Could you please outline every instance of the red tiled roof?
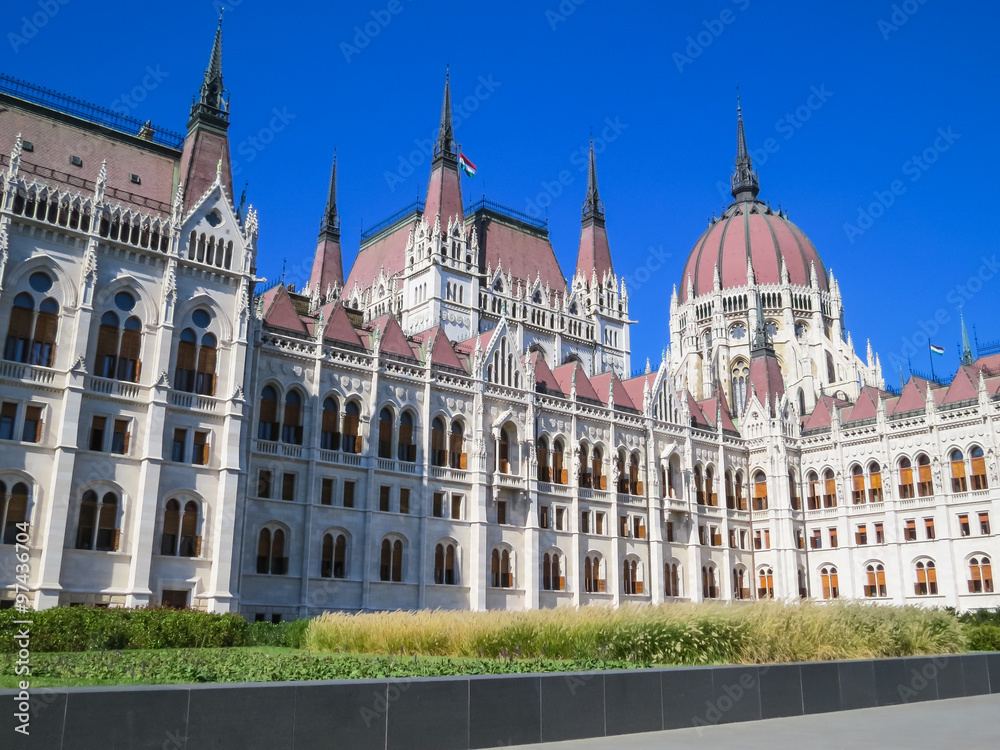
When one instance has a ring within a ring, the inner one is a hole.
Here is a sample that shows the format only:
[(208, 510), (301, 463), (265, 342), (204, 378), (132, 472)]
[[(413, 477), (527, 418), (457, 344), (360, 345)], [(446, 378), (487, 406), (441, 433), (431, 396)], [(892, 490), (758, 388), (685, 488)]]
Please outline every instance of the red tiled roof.
[(219, 163), (221, 160), (221, 181), (228, 200), (233, 201), (229, 142), (227, 136), (199, 128), (185, 140), (180, 167), (180, 175), (184, 190), (184, 208), (189, 209), (195, 205), (215, 181)]
[(606, 406), (608, 402), (609, 383), (613, 391), (614, 402), (616, 407), (624, 407), (639, 411), (642, 405), (636, 406), (630, 397), (621, 380), (614, 372), (606, 372), (595, 376), (590, 379), (594, 389), (601, 403)]
[(459, 175), (456, 168), (441, 163), (431, 171), (425, 205), (424, 214), (429, 224), (433, 225), (439, 213), (442, 230), (447, 230), (449, 220), (457, 216), (461, 222), (463, 216), (462, 199)]
[(494, 329), (468, 339), (457, 344), (455, 348), (459, 353), (472, 354), (475, 350), (477, 340), (480, 341), (480, 345), (483, 352), (487, 350), (492, 339), (495, 329)]
[(268, 325), (300, 333), (308, 333), (308, 330), (300, 318), (284, 285), (280, 283), (263, 294), (264, 322)]
[(600, 398), (593, 386), (582, 365), (578, 362), (569, 362), (554, 369), (553, 375), (558, 383), (561, 391), (567, 396), (571, 393), (574, 371), (575, 375), (576, 392), (578, 397), (600, 402)]
[(330, 303), (322, 308), (322, 312), (325, 321), (327, 321), (323, 339), (344, 343), (351, 346), (365, 348), (343, 305), (339, 301)]
[(417, 355), (395, 318), (389, 314), (368, 322), (366, 328), (373, 333), (377, 327), (381, 332), (380, 352), (392, 354), (412, 359), (419, 359)]
[(754, 392), (762, 404), (767, 400), (770, 404), (771, 415), (775, 414), (777, 404), (784, 392), (784, 383), (779, 364), (776, 357), (771, 352), (763, 356), (755, 356), (751, 358), (749, 379), (751, 387), (747, 393), (747, 402)]
[(361, 249), (354, 262), (344, 287), (347, 294), (351, 292), (356, 282), (363, 289), (370, 288), (383, 268), (387, 276), (399, 273), (405, 268), (405, 248), (413, 222), (405, 222), (389, 233)]
[(582, 227), (577, 259), (576, 274), (583, 274), (588, 284), (591, 280), (593, 274), (596, 270), (597, 282), (601, 282), (606, 272), (613, 272), (612, 260), (605, 226), (592, 221), (587, 223)]
[(978, 371), (972, 366), (964, 366), (959, 368), (943, 399), (939, 403), (949, 404), (978, 398)]
[(892, 408), (892, 414), (926, 409), (926, 397), (928, 386), (928, 381), (913, 375), (903, 388), (900, 396), (895, 402)]
[(692, 394), (687, 390), (688, 407), (693, 422), (697, 425), (711, 427), (713, 423), (708, 420), (701, 407)]
[(325, 295), (329, 287), (341, 286), (343, 281), (343, 274), (340, 242), (324, 237), (317, 244), (314, 260), (309, 282), (310, 288), (315, 288), (318, 283), (320, 295)]
[(566, 396), (570, 395), (568, 389), (564, 392), (559, 383), (545, 361), (544, 357), (537, 352), (530, 353), (530, 361), (534, 368), (536, 385), (542, 385), (546, 391), (559, 395)]
[(506, 224), (489, 217), (483, 217), (475, 222), (481, 253), (483, 272), (490, 266), (494, 271), (499, 267), (514, 278), (532, 285), (538, 276), (543, 287), (547, 282), (552, 290), (565, 290), (566, 283), (551, 244), (546, 236)]
[(440, 325), (414, 336), (415, 340), (426, 346), (428, 341), (433, 338), (433, 349), (431, 355), (431, 363), (465, 371), (466, 367), (456, 353), (451, 342)]
[(651, 372), (639, 376), (628, 379), (622, 382), (625, 389), (634, 404), (644, 404), (644, 396), (645, 384), (647, 383), (652, 390), (657, 374), (656, 372)]
[(881, 397), (878, 390), (869, 386), (865, 386), (862, 390), (857, 401), (845, 416), (843, 421), (846, 423), (860, 421), (866, 419), (874, 419), (877, 415), (877, 400)]

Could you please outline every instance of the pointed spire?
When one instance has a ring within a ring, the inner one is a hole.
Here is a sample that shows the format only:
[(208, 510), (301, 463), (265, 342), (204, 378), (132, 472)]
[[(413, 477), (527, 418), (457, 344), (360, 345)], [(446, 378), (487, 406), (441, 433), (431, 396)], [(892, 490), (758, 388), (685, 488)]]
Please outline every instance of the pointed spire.
[(229, 104), (223, 84), (222, 65), (222, 15), (220, 12), (219, 21), (210, 56), (201, 87), (191, 111), (191, 122), (189, 128), (197, 120), (204, 119), (217, 125), (228, 127)]
[(752, 353), (763, 351), (773, 351), (773, 346), (768, 333), (763, 310), (762, 296), (759, 292), (756, 296), (756, 328), (751, 350)]
[(596, 167), (595, 153), (593, 139), (590, 143), (588, 170), (588, 177), (586, 197), (583, 206), (583, 219), (591, 218), (600, 219), (604, 219), (604, 207), (599, 195)]
[(973, 356), (966, 326), (964, 320), (964, 314), (960, 313), (962, 336), (962, 348), (961, 365), (965, 366), (973, 364)]
[(738, 134), (737, 153), (734, 172), (731, 178), (732, 194), (736, 201), (747, 201), (755, 199), (759, 191), (759, 185), (757, 173), (753, 171), (752, 163), (746, 143), (740, 98), (738, 93), (737, 99), (738, 103), (737, 109), (738, 119)]
[(330, 181), (328, 196), (323, 218), (320, 227), (320, 236), (327, 235), (334, 239), (339, 239), (340, 235), (340, 222), (337, 209), (336, 192), (336, 181), (337, 157), (335, 152), (332, 163)]
[(450, 89), (450, 68), (446, 72), (446, 78), (444, 90), (438, 136), (434, 151), (435, 160), (444, 154), (454, 154), (454, 135), (452, 121)]

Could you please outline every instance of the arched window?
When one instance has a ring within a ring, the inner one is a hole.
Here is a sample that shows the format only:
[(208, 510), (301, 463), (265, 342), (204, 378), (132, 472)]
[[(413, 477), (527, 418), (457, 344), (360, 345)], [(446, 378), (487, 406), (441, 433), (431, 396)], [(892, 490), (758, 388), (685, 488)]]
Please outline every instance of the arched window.
[(768, 498), (766, 476), (762, 471), (757, 471), (754, 476), (754, 487), (753, 510), (764, 510), (768, 509)]
[(827, 508), (832, 508), (837, 506), (837, 497), (836, 482), (834, 474), (831, 469), (826, 469), (824, 473), (824, 486), (823, 505)]
[(552, 482), (563, 485), (568, 484), (568, 471), (564, 468), (565, 464), (564, 442), (558, 438), (553, 442), (552, 463)]
[(726, 498), (726, 507), (729, 509), (735, 509), (735, 497), (733, 485), (733, 477), (732, 472), (727, 470), (724, 474), (724, 490)]
[(454, 585), (458, 583), (457, 569), (456, 564), (456, 549), (454, 544), (446, 541), (438, 543), (435, 548), (434, 571), (434, 582), (437, 584)]
[(324, 450), (338, 450), (340, 443), (340, 427), (339, 423), (340, 419), (338, 403), (336, 399), (332, 397), (328, 397), (324, 400), (321, 421), (321, 448)]
[(702, 567), (703, 599), (714, 599), (719, 597), (718, 583), (715, 566), (710, 564)]
[(607, 490), (607, 480), (603, 473), (603, 452), (600, 446), (594, 446), (593, 455), (591, 461), (593, 478), (592, 479), (594, 489)]
[(285, 533), (283, 529), (264, 526), (259, 533), (257, 561), (257, 574), (286, 575), (288, 570), (288, 560), (285, 549)]
[(733, 593), (734, 600), (746, 600), (750, 599), (750, 590), (748, 585), (746, 569), (741, 566), (735, 566), (732, 571)]
[(930, 461), (927, 455), (922, 454), (917, 457), (918, 469), (918, 478), (919, 482), (918, 489), (918, 493), (920, 497), (925, 497), (933, 495), (934, 491)]
[(593, 486), (591, 480), (592, 476), (590, 462), (590, 447), (587, 443), (579, 442), (577, 447), (579, 458), (578, 486), (589, 488)]
[(402, 582), (402, 565), (403, 545), (401, 540), (396, 539), (384, 538), (381, 546), (380, 567), (380, 580), (388, 582)]
[(2, 544), (16, 544), (18, 535), (27, 531), (28, 509), (28, 486), (23, 482), (15, 483), (8, 494), (6, 482), (0, 481), (0, 530), (2, 530)]
[(324, 578), (337, 578), (342, 579), (346, 577), (346, 559), (347, 539), (343, 533), (326, 533), (323, 538), (320, 575)]
[(506, 474), (511, 473), (511, 454), (510, 447), (512, 442), (509, 431), (508, 426), (504, 425), (501, 429), (498, 444), (498, 472)]
[(197, 503), (187, 500), (182, 511), (179, 501), (175, 499), (170, 499), (165, 506), (160, 554), (167, 556), (200, 557), (202, 538), (199, 532), (199, 511)]
[(618, 474), (618, 478), (616, 490), (618, 493), (627, 494), (628, 490), (628, 475), (626, 472), (626, 456), (624, 450), (619, 450), (616, 459), (616, 467)]
[[(53, 298), (47, 298), (42, 301), (36, 314), (34, 300), (31, 294), (23, 292), (15, 296), (12, 306), (5, 346), (4, 356), (6, 360), (48, 367), (52, 367), (58, 328), (59, 305)], [(32, 284), (36, 276), (44, 276), (48, 281), (48, 285), (42, 284), (37, 285), (47, 291), (51, 286), (51, 280), (42, 272), (37, 272), (30, 277)]]
[(972, 474), (972, 490), (983, 490), (988, 489), (988, 485), (985, 464), (985, 456), (982, 448), (977, 446), (973, 446), (970, 451)]
[(297, 390), (293, 389), (286, 393), (282, 429), (282, 442), (292, 444), (301, 445), (303, 441), (302, 412), (302, 397)]
[(827, 376), (827, 383), (834, 383), (836, 380), (836, 374), (834, 362), (832, 355), (828, 352), (826, 354)]
[(838, 575), (836, 567), (828, 566), (821, 569), (821, 575), (822, 593), (823, 599), (834, 599), (839, 598), (839, 588)]
[(392, 458), (392, 438), (394, 417), (392, 411), (387, 407), (381, 410), (379, 415), (378, 430), (378, 457), (387, 459)]
[(915, 498), (913, 478), (913, 471), (911, 463), (907, 457), (904, 457), (899, 460), (900, 485), (899, 483), (899, 499)]
[(693, 474), (696, 499), (696, 503), (699, 505), (705, 505), (705, 496), (703, 474), (701, 465), (696, 465)]
[(915, 567), (916, 576), (915, 589), (915, 594), (919, 596), (933, 595), (937, 595), (938, 591), (937, 587), (935, 563), (932, 561), (918, 561)]
[(749, 376), (749, 367), (746, 361), (741, 359), (734, 363), (731, 371), (732, 381), (732, 402), (734, 410), (741, 414), (746, 403), (748, 390)]
[(799, 495), (799, 487), (794, 470), (790, 469), (788, 473), (788, 481), (790, 502), (793, 510), (801, 510), (801, 499)]
[(821, 504), (818, 474), (814, 471), (810, 471), (807, 476), (808, 493), (807, 500), (807, 509), (814, 510), (821, 508)]
[[(744, 476), (742, 470), (738, 470), (734, 476), (734, 484), (736, 508), (740, 510), (747, 510), (746, 503), (744, 496)], [(677, 459), (677, 475), (679, 476), (679, 470), (680, 464), (679, 459)]]
[(887, 590), (884, 567), (881, 563), (874, 563), (866, 566), (866, 574), (867, 582), (864, 591), (866, 597), (887, 597)]
[(710, 466), (706, 467), (705, 478), (705, 488), (706, 486), (705, 499), (706, 505), (714, 507), (718, 505), (717, 495), (716, 491), (714, 469)]
[(463, 423), (459, 420), (453, 420), (451, 427), (451, 431), (449, 441), (449, 464), (451, 468), (465, 470), (467, 467), (467, 456), (464, 450), (464, 430)]
[(360, 454), (362, 450), (362, 437), (360, 434), (360, 410), (356, 402), (350, 400), (346, 405), (345, 410), (343, 426), (342, 448), (345, 453)]
[(602, 574), (603, 570), (603, 563), (601, 558), (597, 553), (592, 553), (585, 556), (584, 571), (584, 590), (589, 593), (604, 593), (606, 590), (606, 582), (605, 578)]
[(505, 548), (502, 549), (494, 548), (491, 554), (490, 573), (490, 585), (495, 588), (514, 588), (514, 579), (510, 551)]
[(411, 412), (405, 410), (400, 416), (397, 452), (397, 456), (400, 461), (408, 462), (412, 463), (416, 461), (416, 445), (414, 441), (414, 418)]
[(542, 591), (562, 591), (564, 586), (560, 582), (559, 559), (558, 553), (552, 552), (553, 553), (546, 552), (542, 557)]
[(640, 496), (644, 494), (644, 490), (643, 483), (640, 479), (639, 453), (635, 452), (630, 456), (629, 471), (629, 494)]
[(759, 568), (758, 575), (759, 582), (758, 589), (758, 598), (763, 599), (765, 598), (774, 599), (774, 594), (773, 571), (771, 567)]
[(105, 492), (100, 498), (95, 490), (88, 490), (83, 495), (80, 506), (76, 547), (78, 549), (108, 551), (117, 551), (121, 534), (118, 527), (118, 516), (119, 496), (114, 492)]
[(804, 568), (800, 566), (798, 569), (798, 573), (797, 578), (799, 594), (800, 599), (805, 599), (808, 595), (806, 572)]
[(854, 504), (863, 504), (866, 499), (866, 494), (865, 479), (861, 465), (855, 465), (852, 469), (852, 499)]
[(118, 315), (112, 311), (107, 311), (102, 316), (97, 341), (95, 372), (99, 377), (110, 378), (137, 383), (140, 371), (141, 323), (138, 317), (129, 315), (122, 325)]
[(623, 561), (622, 570), (623, 593), (627, 595), (638, 595), (643, 593), (643, 585), (642, 566), (640, 562), (634, 558), (628, 557)]
[(537, 439), (536, 444), (537, 481), (547, 482), (551, 481), (551, 473), (549, 465), (548, 439), (543, 436)]
[(993, 584), (991, 566), (991, 562), (989, 558), (985, 556), (973, 557), (969, 559), (970, 573), (970, 578), (968, 582), (969, 593), (992, 593), (994, 589)]
[(879, 503), (883, 502), (883, 496), (881, 470), (879, 463), (874, 461), (869, 464), (868, 470), (869, 474), (869, 501), (872, 503)]
[(445, 421), (440, 417), (435, 417), (432, 422), (431, 437), (431, 465), (441, 467), (446, 466), (447, 458), (445, 443)]
[(963, 452), (959, 450), (953, 450), (950, 456), (952, 483), (952, 491), (955, 493), (963, 493), (968, 491), (968, 485), (966, 475), (966, 469)]
[(275, 388), (269, 385), (262, 388), (259, 412), (258, 439), (268, 441), (276, 441), (278, 437), (278, 430), (279, 426), (277, 413), (278, 395)]
[(679, 564), (675, 562), (667, 562), (665, 566), (664, 581), (665, 579), (665, 595), (668, 597), (678, 597), (682, 596), (681, 581)]

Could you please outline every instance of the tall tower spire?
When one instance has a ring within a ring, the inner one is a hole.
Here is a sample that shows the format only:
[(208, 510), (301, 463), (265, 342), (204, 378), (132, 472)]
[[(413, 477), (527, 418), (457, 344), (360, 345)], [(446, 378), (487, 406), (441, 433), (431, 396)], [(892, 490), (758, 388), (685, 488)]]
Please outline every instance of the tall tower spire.
[(320, 228), (313, 266), (310, 276), (309, 285), (312, 290), (317, 291), (321, 299), (325, 299), (329, 291), (338, 289), (343, 286), (343, 270), (340, 237), (340, 222), (336, 200), (336, 179), (337, 159), (335, 154), (333, 159), (327, 200)]
[(964, 314), (960, 313), (962, 337), (962, 345), (963, 347), (961, 359), (961, 365), (971, 365), (973, 362), (973, 357), (970, 343), (964, 319)]
[(455, 156), (454, 135), (452, 120), (450, 89), (450, 70), (447, 70), (446, 75), (438, 136), (434, 151), (435, 161), (447, 155)]
[(327, 201), (324, 213), (320, 226), (320, 235), (328, 234), (336, 237), (339, 241), (340, 233), (340, 221), (337, 208), (336, 195), (336, 179), (337, 157), (335, 152), (332, 164), (331, 171), (330, 182)]
[(204, 120), (216, 126), (224, 129), (228, 127), (229, 109), (228, 92), (224, 90), (222, 68), (222, 14), (220, 13), (219, 21), (209, 61), (200, 90), (192, 107), (189, 128), (198, 120)]
[(461, 222), (464, 218), (458, 164), (458, 151), (455, 143), (452, 121), (450, 87), (450, 71), (446, 75), (438, 136), (434, 148), (424, 214), (431, 226), (439, 215), (442, 227), (446, 227), (451, 219), (456, 219)]
[(613, 268), (605, 225), (604, 205), (599, 196), (594, 145), (591, 139), (589, 156), (587, 190), (582, 212), (582, 225), (576, 272), (589, 282), (595, 274), (599, 283), (603, 283), (605, 275), (613, 272)]
[(755, 199), (759, 191), (758, 175), (753, 169), (751, 160), (746, 143), (740, 98), (738, 94), (737, 98), (738, 132), (737, 154), (735, 162), (735, 169), (731, 179), (732, 194), (736, 201), (747, 201)]

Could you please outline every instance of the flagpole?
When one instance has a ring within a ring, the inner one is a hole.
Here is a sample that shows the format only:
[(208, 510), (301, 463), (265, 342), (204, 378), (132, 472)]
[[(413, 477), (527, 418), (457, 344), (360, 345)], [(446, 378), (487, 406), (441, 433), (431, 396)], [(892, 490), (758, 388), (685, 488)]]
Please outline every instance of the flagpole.
[(928, 338), (929, 354), (930, 363), (932, 379), (936, 383), (936, 377), (934, 372), (933, 361), (933, 351), (931, 348), (931, 344)]

